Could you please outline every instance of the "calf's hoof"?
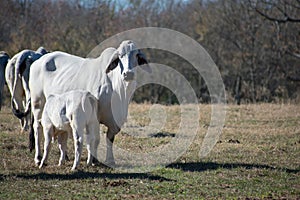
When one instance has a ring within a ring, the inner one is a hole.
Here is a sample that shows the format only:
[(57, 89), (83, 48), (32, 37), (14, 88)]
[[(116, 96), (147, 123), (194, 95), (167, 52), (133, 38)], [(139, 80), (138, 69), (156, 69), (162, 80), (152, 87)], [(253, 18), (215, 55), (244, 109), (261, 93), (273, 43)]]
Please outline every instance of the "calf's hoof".
[(44, 167), (48, 165), (46, 163), (42, 163), (39, 165), (39, 169), (43, 168)]
[(77, 168), (78, 167), (74, 166), (71, 168), (71, 172), (72, 170), (73, 172), (77, 170)]

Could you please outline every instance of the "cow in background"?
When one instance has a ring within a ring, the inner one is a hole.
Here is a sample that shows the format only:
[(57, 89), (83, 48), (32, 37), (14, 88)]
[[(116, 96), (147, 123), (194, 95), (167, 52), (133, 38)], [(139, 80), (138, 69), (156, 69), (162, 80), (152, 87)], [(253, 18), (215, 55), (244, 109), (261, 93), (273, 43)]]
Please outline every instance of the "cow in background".
[(8, 54), (6, 52), (2, 51), (0, 51), (0, 111), (1, 109), (3, 96), (3, 92), (5, 83), (5, 69), (8, 62), (10, 58)]
[(13, 56), (11, 60), (7, 64), (5, 72), (5, 76), (8, 87), (11, 94), (11, 101), (12, 111), (15, 116), (20, 119), (21, 128), (21, 132), (28, 130), (29, 126), (30, 117), (29, 112), (21, 112), (24, 110), (29, 110), (30, 102), (29, 78), (29, 73), (31, 64), (45, 54), (48, 53), (42, 46), (35, 51), (31, 50), (24, 50), (20, 52)]

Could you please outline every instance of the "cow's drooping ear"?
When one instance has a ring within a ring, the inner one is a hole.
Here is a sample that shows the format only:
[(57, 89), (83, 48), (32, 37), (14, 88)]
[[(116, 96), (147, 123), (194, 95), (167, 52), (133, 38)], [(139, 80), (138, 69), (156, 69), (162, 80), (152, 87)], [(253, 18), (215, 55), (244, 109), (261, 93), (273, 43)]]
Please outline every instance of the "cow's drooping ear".
[(148, 62), (145, 55), (139, 50), (136, 56), (137, 56), (137, 61), (139, 66), (144, 70), (149, 73), (153, 72), (152, 71), (148, 64)]
[(120, 60), (118, 59), (120, 58), (117, 58), (111, 62), (108, 66), (106, 70), (106, 73), (108, 73), (114, 69), (118, 66)]
[(145, 55), (139, 50), (136, 56), (137, 56), (138, 65), (148, 64), (148, 62)]
[(120, 61), (118, 56), (118, 52), (116, 50), (109, 60), (109, 63), (106, 68), (106, 73), (108, 73), (117, 67)]

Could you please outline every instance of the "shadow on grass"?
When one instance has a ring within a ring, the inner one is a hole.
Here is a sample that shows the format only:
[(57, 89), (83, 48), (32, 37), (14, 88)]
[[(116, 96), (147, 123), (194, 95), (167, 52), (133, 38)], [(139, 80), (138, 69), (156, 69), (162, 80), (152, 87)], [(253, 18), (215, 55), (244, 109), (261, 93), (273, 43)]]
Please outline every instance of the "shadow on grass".
[(277, 171), (281, 171), (289, 173), (299, 173), (300, 171), (299, 169), (298, 169), (278, 168), (267, 165), (259, 164), (236, 163), (224, 163), (206, 162), (194, 162), (190, 163), (176, 163), (168, 165), (167, 168), (179, 169), (183, 171), (198, 172), (206, 171), (208, 170), (227, 169), (243, 168), (248, 169), (264, 169)]
[[(14, 174), (6, 175), (0, 173), (0, 182), (4, 180), (9, 176), (16, 178), (26, 179), (51, 180), (57, 179), (62, 180), (90, 179), (98, 178), (103, 179), (109, 179), (113, 180), (124, 179), (145, 179), (162, 182), (165, 181), (177, 181), (175, 180), (166, 178), (162, 176), (157, 175), (153, 175), (150, 173), (118, 173), (110, 172), (112, 173), (104, 172), (105, 173), (97, 172), (92, 172), (79, 171), (72, 173), (61, 174), (53, 173), (48, 173), (42, 172), (34, 174), (24, 173), (18, 173)], [(235, 163), (226, 163), (204, 162), (194, 162), (190, 163), (174, 163), (167, 166), (165, 168), (178, 169), (184, 172), (201, 172), (209, 170), (226, 169), (244, 168), (247, 169), (263, 169), (276, 171), (280, 171), (289, 173), (293, 173), (295, 174), (300, 172), (300, 169), (277, 168), (267, 165), (257, 164)]]
[(160, 138), (171, 137), (175, 137), (176, 136), (175, 133), (165, 132), (159, 132), (157, 133), (148, 135), (150, 136), (148, 137), (156, 138)]
[(47, 173), (43, 172), (35, 174), (31, 174), (23, 173), (11, 175), (6, 175), (0, 174), (0, 181), (6, 178), (4, 177), (7, 176), (12, 176), (16, 178), (27, 179), (52, 180), (57, 179), (62, 180), (66, 180), (87, 179), (92, 179), (96, 178), (107, 179), (145, 179), (162, 182), (165, 181), (174, 181), (174, 180), (166, 178), (165, 178), (161, 176), (152, 175), (148, 173), (105, 173), (77, 171), (77, 172), (67, 174)]

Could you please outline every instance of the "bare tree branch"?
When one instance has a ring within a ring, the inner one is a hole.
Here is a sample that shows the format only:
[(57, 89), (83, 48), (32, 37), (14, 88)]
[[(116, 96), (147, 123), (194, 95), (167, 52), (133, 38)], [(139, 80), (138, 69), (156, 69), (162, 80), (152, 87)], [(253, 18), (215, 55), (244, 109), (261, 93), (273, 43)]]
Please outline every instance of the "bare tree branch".
[(288, 76), (287, 79), (291, 81), (298, 82), (300, 82), (300, 77), (298, 76)]
[(287, 53), (299, 59), (300, 59), (300, 54), (298, 53), (288, 51)]
[(288, 14), (284, 12), (282, 13), (284, 16), (284, 18), (282, 19), (277, 18), (273, 17), (272, 17), (261, 11), (256, 7), (255, 9), (257, 13), (258, 13), (262, 16), (271, 21), (275, 21), (279, 23), (284, 23), (288, 22), (299, 23), (300, 21), (300, 17), (299, 19), (297, 18), (292, 18), (289, 16), (288, 15)]

